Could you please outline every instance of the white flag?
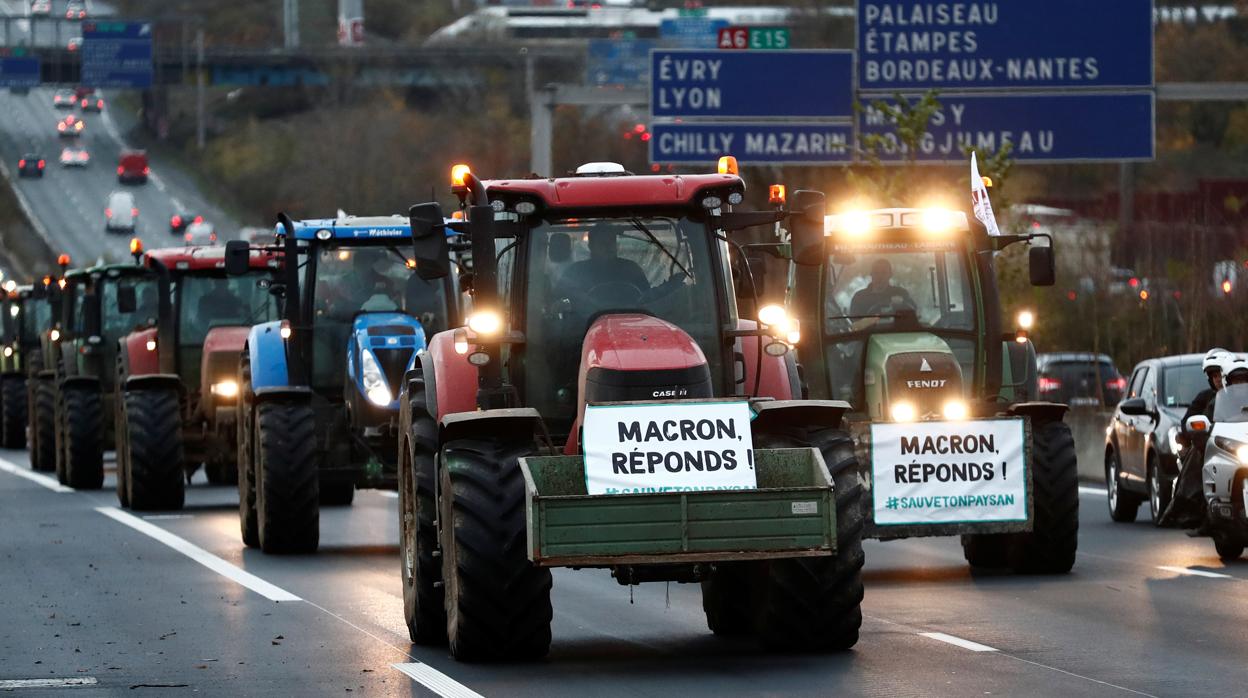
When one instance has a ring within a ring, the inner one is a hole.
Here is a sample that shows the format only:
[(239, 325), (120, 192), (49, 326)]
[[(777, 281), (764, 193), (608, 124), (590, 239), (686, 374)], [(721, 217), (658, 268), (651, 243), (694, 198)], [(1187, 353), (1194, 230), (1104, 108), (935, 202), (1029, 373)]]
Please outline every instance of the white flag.
[(973, 150), (971, 162), (971, 174), (970, 181), (974, 215), (986, 228), (989, 235), (996, 236), (1001, 234), (997, 225), (987, 189), (978, 171), (976, 153)]

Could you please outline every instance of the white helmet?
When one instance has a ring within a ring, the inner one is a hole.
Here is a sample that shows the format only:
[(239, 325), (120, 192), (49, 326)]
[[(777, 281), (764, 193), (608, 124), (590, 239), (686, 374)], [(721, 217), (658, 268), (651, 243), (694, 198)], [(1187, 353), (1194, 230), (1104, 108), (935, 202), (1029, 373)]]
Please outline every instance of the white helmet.
[(1240, 355), (1232, 354), (1228, 352), (1223, 358), (1221, 367), (1224, 383), (1229, 384), (1231, 375), (1234, 373), (1248, 372), (1248, 359)]
[(1221, 370), (1220, 357), (1231, 353), (1226, 350), (1219, 348), (1213, 348), (1206, 353), (1202, 362), (1202, 372), (1208, 372), (1212, 367)]

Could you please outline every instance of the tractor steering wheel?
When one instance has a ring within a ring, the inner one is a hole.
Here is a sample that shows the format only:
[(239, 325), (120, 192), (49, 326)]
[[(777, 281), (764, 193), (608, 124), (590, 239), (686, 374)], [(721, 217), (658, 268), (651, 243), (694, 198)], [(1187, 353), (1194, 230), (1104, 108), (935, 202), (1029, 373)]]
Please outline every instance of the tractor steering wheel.
[(643, 291), (635, 285), (627, 282), (617, 281), (608, 281), (591, 286), (586, 293), (591, 303), (597, 306), (618, 305), (635, 306), (639, 304), (644, 295)]

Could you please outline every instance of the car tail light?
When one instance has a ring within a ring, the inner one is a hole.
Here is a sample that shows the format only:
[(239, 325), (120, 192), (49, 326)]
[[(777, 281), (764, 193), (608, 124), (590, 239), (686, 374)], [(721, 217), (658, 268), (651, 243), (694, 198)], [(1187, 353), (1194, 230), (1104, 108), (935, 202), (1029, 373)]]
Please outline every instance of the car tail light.
[(117, 168), (117, 174), (121, 176), (124, 172), (124, 166), (119, 165)]
[(146, 175), (150, 174), (150, 168), (146, 166), (143, 169), (143, 174)]
[(193, 238), (192, 233), (188, 232), (183, 236), (185, 240), (188, 244), (193, 241), (192, 240)]
[(41, 169), (45, 167), (46, 162), (42, 159), (40, 159), (37, 163), (37, 167)]
[(89, 154), (85, 151), (80, 153), (79, 154), (78, 158), (81, 160), (85, 161), (89, 159)]
[(214, 242), (214, 244), (217, 240), (217, 237), (214, 231), (210, 233), (209, 238), (210, 242)]
[(180, 215), (175, 215), (171, 217), (170, 223), (172, 227), (177, 227), (181, 225), (182, 219)]
[(81, 108), (86, 108), (88, 103), (88, 101), (84, 99), (83, 99), (80, 104)]
[(102, 99), (97, 101), (97, 108), (102, 109), (103, 107), (103, 101)]
[(1106, 382), (1106, 388), (1110, 390), (1115, 390), (1121, 392), (1126, 390), (1126, 378), (1119, 376)]
[(139, 214), (139, 210), (137, 207), (131, 209), (131, 213), (133, 217), (137, 217)]
[(197, 224), (202, 223), (203, 223), (204, 220), (202, 215), (201, 215), (194, 217), (193, 222)]
[(105, 211), (106, 217), (111, 218), (113, 215), (111, 208), (106, 208)]
[(1061, 382), (1058, 378), (1040, 377), (1038, 380), (1038, 388), (1040, 392), (1052, 392), (1061, 388)]
[(24, 168), (26, 165), (26, 160), (24, 159), (20, 159), (19, 162), (19, 168)]

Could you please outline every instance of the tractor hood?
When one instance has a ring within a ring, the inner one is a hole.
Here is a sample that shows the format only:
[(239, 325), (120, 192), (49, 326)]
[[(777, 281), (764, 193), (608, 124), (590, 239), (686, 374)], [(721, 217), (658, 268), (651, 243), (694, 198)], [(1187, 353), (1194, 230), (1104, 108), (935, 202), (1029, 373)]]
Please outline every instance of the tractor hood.
[[(378, 409), (397, 411), (399, 393), (404, 373), (411, 368), (417, 355), (426, 349), (426, 338), (424, 329), (418, 320), (404, 313), (392, 312), (365, 312), (356, 315), (352, 322), (348, 355), (348, 375), (366, 404)], [(388, 401), (380, 399), (389, 396)]]
[(927, 333), (894, 333), (873, 335), (867, 345), (866, 363), (863, 377), (869, 412), (873, 419), (886, 418), (893, 403), (904, 400), (913, 405), (918, 418), (940, 413), (944, 402), (963, 397), (963, 380), (960, 366), (948, 344), (938, 336)]

